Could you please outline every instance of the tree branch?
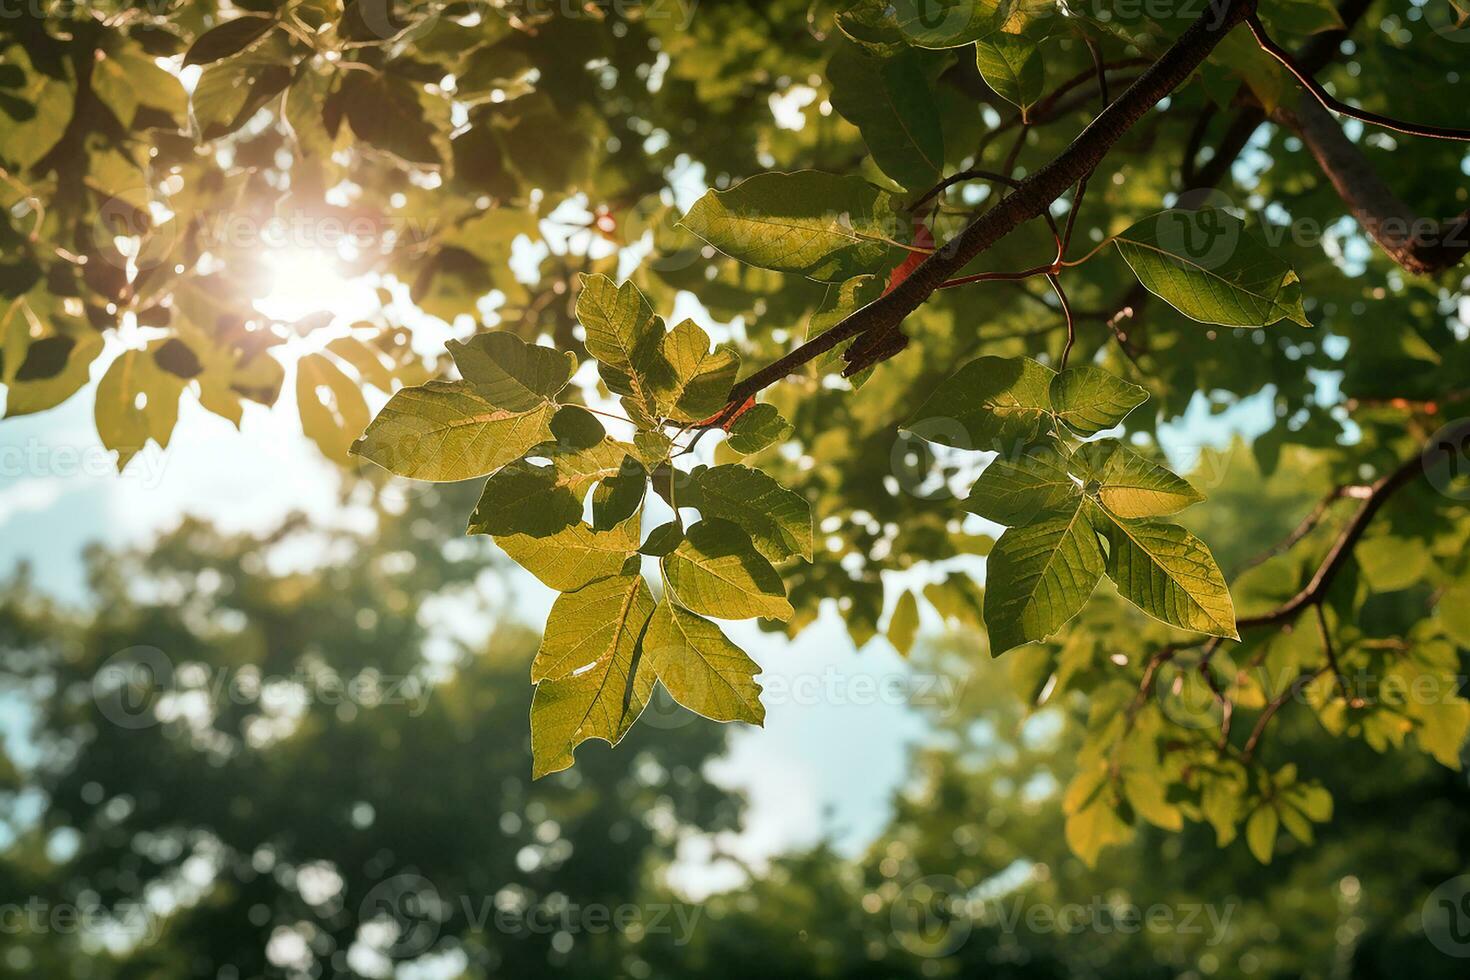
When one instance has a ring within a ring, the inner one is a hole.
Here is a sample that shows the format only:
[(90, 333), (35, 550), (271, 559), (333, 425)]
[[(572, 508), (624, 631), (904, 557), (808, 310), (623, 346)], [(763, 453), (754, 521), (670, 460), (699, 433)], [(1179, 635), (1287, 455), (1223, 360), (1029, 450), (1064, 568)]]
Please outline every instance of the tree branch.
[[(1208, 9), (1112, 103), (1102, 111), (1059, 156), (1027, 177), (1015, 191), (978, 217), (953, 239), (921, 263), (909, 277), (879, 299), (853, 313), (826, 332), (736, 385), (724, 415), (736, 410), (745, 400), (817, 357), (859, 334), (897, 332), (901, 322), (962, 268), (1024, 222), (1037, 217), (1104, 158), (1114, 145), (1156, 104), (1186, 81), (1230, 30), (1242, 22), (1254, 9), (1256, 0), (1214, 0)], [(866, 345), (870, 352), (892, 346), (882, 340)], [(850, 374), (860, 363), (851, 360), (844, 374)]]
[(1271, 118), (1296, 131), (1362, 228), (1375, 239), (1387, 255), (1408, 272), (1429, 276), (1453, 267), (1470, 254), (1470, 209), (1453, 219), (1444, 221), (1418, 216), (1387, 185), (1356, 144), (1348, 139), (1332, 116), (1313, 99), (1305, 94), (1295, 110), (1279, 106)]
[(1361, 496), (1362, 503), (1344, 527), (1307, 585), (1291, 599), (1269, 612), (1236, 620), (1239, 631), (1287, 622), (1308, 606), (1322, 601), (1337, 575), (1350, 557), (1355, 546), (1375, 516), (1387, 500), (1422, 472), (1424, 453), (1433, 447), (1426, 446), (1407, 461), (1369, 486)]
[(1339, 114), (1408, 135), (1452, 141), (1470, 142), (1470, 130), (1412, 123), (1357, 108), (1335, 98), (1306, 70), (1294, 58), (1271, 39), (1257, 16), (1252, 12), (1245, 21), (1260, 47), (1284, 66), (1316, 99), (1325, 108)]

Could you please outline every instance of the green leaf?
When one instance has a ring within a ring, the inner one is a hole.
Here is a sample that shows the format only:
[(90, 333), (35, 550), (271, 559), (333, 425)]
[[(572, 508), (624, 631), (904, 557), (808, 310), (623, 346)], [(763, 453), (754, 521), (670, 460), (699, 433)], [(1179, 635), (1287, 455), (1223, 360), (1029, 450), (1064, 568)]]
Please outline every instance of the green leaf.
[(890, 618), (886, 636), (900, 654), (907, 657), (911, 650), (919, 628), (919, 620), (917, 600), (911, 591), (905, 590), (900, 597)]
[(654, 391), (659, 378), (668, 378), (670, 370), (663, 358), (662, 347), (665, 337), (664, 325), (641, 292), (631, 281), (618, 285), (604, 275), (584, 276), (576, 307), (576, 314), (586, 333), (586, 349), (599, 363), (599, 373), (610, 390), (633, 399), (645, 415), (657, 415), (659, 405)]
[(1058, 443), (1048, 440), (1026, 448), (1014, 459), (1001, 456), (988, 465), (974, 484), (966, 503), (967, 509), (984, 518), (1005, 525), (1025, 524), (1038, 512), (1065, 510), (1069, 501), (1080, 497), (1081, 487), (1069, 473), (1069, 459)]
[(758, 403), (742, 414), (731, 424), (726, 444), (732, 451), (742, 455), (752, 455), (784, 440), (792, 434), (794, 427), (780, 415), (775, 406), (765, 403)]
[(1129, 413), (1149, 398), (1147, 389), (1127, 382), (1098, 367), (1084, 366), (1065, 370), (1051, 380), (1050, 397), (1055, 415), (1072, 430), (1082, 436), (1091, 436), (1120, 424)]
[(1006, 358), (986, 355), (968, 363), (935, 390), (903, 428), (930, 442), (966, 450), (1011, 452), (1036, 438), (1042, 419), (1051, 413), (1049, 386), (1056, 373), (1031, 358)]
[(637, 432), (634, 437), (634, 454), (648, 470), (656, 470), (668, 460), (673, 444), (672, 439), (661, 431), (650, 431), (646, 430)]
[(1079, 498), (1067, 511), (1046, 515), (1026, 525), (1009, 529), (1001, 537), (987, 561), (987, 584), (984, 603), (985, 619), (990, 638), (992, 656), (998, 656), (1019, 645), (1047, 638), (1083, 608), (1104, 572), (1104, 557), (1088, 515)]
[[(74, 80), (69, 62), (59, 63), (55, 78), (49, 71), (37, 70), (29, 54), (21, 44), (15, 44), (0, 50), (7, 64), (24, 71), (25, 85), (12, 90), (11, 94), (22, 102), (29, 113), (6, 114), (3, 157), (14, 165), (17, 173), (25, 170), (48, 153), (66, 133), (74, 112)], [(37, 52), (37, 59), (45, 59), (44, 54)]]
[(187, 50), (184, 60), (184, 66), (206, 64), (221, 60), (243, 50), (276, 26), (277, 22), (273, 17), (245, 15), (224, 22), (201, 34)]
[(901, 44), (934, 49), (958, 47), (972, 43), (997, 31), (1005, 22), (1013, 5), (1012, 0), (860, 0), (838, 15), (837, 20), (842, 31), (856, 41), (881, 47)]
[(762, 555), (774, 562), (799, 554), (810, 563), (813, 556), (813, 531), (810, 505), (804, 497), (781, 486), (764, 472), (737, 464), (727, 464), (703, 470), (696, 477), (702, 516), (730, 521), (746, 532)]
[(346, 118), (359, 139), (408, 163), (437, 167), (443, 162), (437, 140), (438, 130), (434, 124), (418, 85), (405, 78), (378, 71), (350, 71), (344, 73), (340, 90)]
[(525, 413), (511, 412), (493, 405), (468, 382), (432, 382), (419, 387), (405, 388), (395, 394), (352, 447), (352, 451), (403, 477), (438, 482), (453, 482), (487, 475), (526, 453), (532, 447), (553, 438), (549, 423), (556, 409), (548, 403)]
[(1259, 13), (1262, 20), (1270, 30), (1307, 35), (1345, 28), (1344, 21), (1332, 0), (1261, 0)]
[(192, 92), (191, 103), (195, 120), (204, 139), (212, 140), (236, 131), (247, 123), (257, 112), (289, 86), (293, 77), (289, 48), (278, 33), (272, 35), (252, 50), (210, 65), (202, 73)]
[(325, 456), (335, 462), (348, 463), (355, 441), (369, 425), (370, 413), (359, 387), (322, 354), (307, 354), (298, 361), (296, 371), (296, 399), (304, 433), (315, 442)]
[(122, 471), (133, 457), (151, 439), (163, 448), (167, 447), (178, 416), (178, 405), (184, 381), (158, 368), (149, 351), (126, 350), (111, 364), (99, 383), (96, 391), (95, 420), (99, 437), (106, 448), (118, 451), (118, 471)]
[(556, 468), (558, 484), (568, 487), (578, 500), (584, 499), (588, 490), (599, 481), (616, 476), (622, 472), (626, 458), (633, 449), (630, 445), (607, 436), (602, 425), (593, 414), (581, 406), (561, 406), (549, 425), (556, 441), (535, 447), (533, 454), (550, 458)]
[[(615, 643), (611, 654), (579, 673), (554, 680), (541, 680), (536, 687), (530, 715), (534, 779), (572, 766), (575, 747), (594, 737), (615, 746), (631, 727), (652, 696), (653, 672), (639, 662), (637, 648)], [(641, 615), (645, 623), (651, 614), (652, 600), (639, 577), (640, 590), (635, 611), (630, 613), (629, 628), (634, 616)]]
[(713, 415), (725, 406), (740, 365), (739, 355), (733, 349), (723, 347), (710, 351), (710, 340), (706, 332), (692, 321), (685, 319), (662, 338), (661, 352), (668, 369), (655, 386), (658, 396), (660, 414), (681, 423), (700, 421)]
[(748, 655), (725, 636), (716, 624), (665, 600), (654, 612), (643, 644), (645, 661), (676, 702), (704, 717), (723, 722), (741, 721), (762, 726), (766, 710), (760, 700), (761, 686), (753, 679), (762, 669)]
[(1272, 805), (1262, 805), (1252, 812), (1246, 823), (1245, 835), (1250, 852), (1263, 864), (1269, 864), (1272, 858), (1280, 820), (1276, 811)]
[(1014, 34), (996, 33), (976, 43), (977, 66), (986, 83), (1000, 96), (1025, 112), (1041, 98), (1045, 84), (1045, 76), (1041, 56), (1036, 44), (1027, 38)]
[(832, 87), (830, 99), (833, 108), (859, 129), (878, 168), (902, 186), (915, 192), (937, 183), (944, 164), (944, 141), (938, 106), (920, 57), (909, 50), (890, 58), (876, 58), (851, 45), (842, 45), (828, 64), (827, 75)]
[(605, 476), (594, 491), (592, 500), (593, 526), (600, 530), (609, 529), (621, 523), (637, 511), (642, 504), (646, 493), (648, 477), (644, 467), (632, 456), (625, 456), (622, 465), (617, 473)]
[(525, 460), (519, 460), (505, 467), (489, 478), (469, 522), (467, 533), (497, 535), (526, 534), (536, 538), (557, 533), (579, 522), (582, 514), (582, 504), (559, 475), (556, 467), (535, 464)]
[(327, 349), (355, 370), (363, 383), (376, 387), (385, 392), (391, 392), (394, 384), (394, 371), (384, 356), (384, 352), (353, 336), (336, 337), (327, 344)]
[(662, 560), (667, 582), (680, 605), (697, 613), (715, 618), (736, 620), (756, 617), (785, 620), (792, 616), (793, 610), (786, 598), (784, 586), (778, 573), (756, 549), (748, 535), (734, 523), (718, 520), (704, 520), (689, 528), (684, 539), (674, 551)]
[(92, 82), (93, 91), (114, 113), (125, 127), (132, 126), (138, 105), (147, 105), (167, 113), (182, 128), (186, 121), (189, 97), (176, 76), (158, 67), (149, 57), (130, 51), (115, 51), (98, 61), (93, 71)]
[(924, 587), (924, 596), (946, 621), (977, 628), (983, 625), (983, 591), (964, 573), (952, 573), (942, 582), (932, 583)]
[(654, 611), (654, 599), (642, 575), (632, 574), (605, 578), (558, 597), (547, 618), (542, 642), (531, 667), (531, 681), (559, 680), (617, 658), (631, 661), (644, 629)]
[(1154, 618), (1180, 628), (1238, 640), (1232, 599), (1224, 578), (1207, 546), (1183, 528), (1172, 524), (1118, 519), (1095, 505), (1089, 507), (1089, 514), (1110, 542), (1106, 569), (1123, 597)]
[(640, 554), (661, 558), (669, 554), (676, 549), (684, 537), (683, 528), (678, 522), (670, 521), (656, 528), (650, 532), (640, 549)]
[(1441, 594), (1435, 609), (1436, 613), (1445, 633), (1461, 647), (1470, 648), (1470, 584), (1461, 584), (1445, 589)]
[(1421, 539), (1381, 534), (1360, 540), (1353, 552), (1370, 588), (1376, 593), (1389, 593), (1406, 589), (1418, 583), (1434, 570), (1432, 555), (1424, 548)]
[(451, 340), (447, 346), (464, 379), (473, 385), (477, 393), (493, 405), (511, 412), (527, 412), (546, 403), (565, 387), (576, 367), (576, 358), (572, 353), (527, 343), (510, 332), (479, 333), (465, 342)]
[(721, 251), (742, 262), (779, 272), (800, 274), (819, 281), (841, 282), (860, 274), (890, 269), (904, 259), (912, 222), (900, 212), (900, 204), (886, 192), (856, 176), (839, 176), (813, 171), (759, 174), (726, 191), (711, 191), (695, 203), (679, 224)]
[(1286, 318), (1304, 327), (1312, 326), (1303, 309), (1299, 278), (1292, 269), (1244, 231), (1243, 222), (1223, 210), (1208, 208), (1197, 211), (1169, 210), (1134, 225), (1115, 239), (1116, 246), (1142, 284), (1149, 290), (1195, 321), (1232, 326), (1261, 327)]
[(607, 531), (599, 531), (584, 523), (579, 523), (550, 535), (538, 536), (522, 533), (495, 537), (496, 544), (510, 557), (548, 587), (563, 592), (575, 591), (596, 580), (619, 574), (639, 548), (641, 513)]
[(1167, 469), (1140, 456), (1115, 440), (1104, 440), (1083, 445), (1075, 455), (1089, 482), (1088, 488), (1109, 512), (1119, 517), (1130, 519), (1173, 514), (1205, 499), (1193, 486)]

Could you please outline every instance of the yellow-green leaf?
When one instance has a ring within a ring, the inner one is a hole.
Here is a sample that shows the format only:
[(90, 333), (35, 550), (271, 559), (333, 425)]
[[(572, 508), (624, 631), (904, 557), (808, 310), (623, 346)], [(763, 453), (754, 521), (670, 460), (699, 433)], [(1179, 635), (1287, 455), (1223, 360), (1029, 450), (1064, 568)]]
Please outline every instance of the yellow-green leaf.
[(549, 424), (556, 408), (548, 402), (527, 412), (512, 412), (493, 405), (467, 381), (435, 382), (398, 391), (352, 447), (352, 451), (403, 477), (438, 482), (453, 482), (487, 475), (525, 454), (531, 448), (554, 437)]
[(721, 722), (742, 721), (757, 725), (764, 724), (765, 710), (760, 700), (761, 686), (753, 679), (762, 669), (748, 655), (725, 636), (716, 624), (665, 600), (653, 614), (644, 642), (644, 659), (676, 702), (702, 716)]
[(690, 527), (684, 539), (674, 551), (662, 560), (667, 582), (681, 606), (709, 617), (737, 620), (756, 617), (787, 620), (793, 613), (780, 576), (755, 547), (748, 535), (736, 524), (720, 520), (704, 520)]

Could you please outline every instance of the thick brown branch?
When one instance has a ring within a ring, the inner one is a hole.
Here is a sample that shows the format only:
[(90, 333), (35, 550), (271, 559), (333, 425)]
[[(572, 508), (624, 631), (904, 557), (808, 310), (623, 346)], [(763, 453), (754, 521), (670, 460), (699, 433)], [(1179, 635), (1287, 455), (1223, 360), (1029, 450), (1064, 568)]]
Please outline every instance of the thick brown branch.
[(1391, 190), (1362, 152), (1343, 132), (1336, 120), (1312, 98), (1304, 95), (1295, 110), (1279, 106), (1271, 118), (1297, 132), (1362, 228), (1375, 239), (1389, 257), (1408, 272), (1430, 276), (1458, 264), (1470, 251), (1470, 210), (1446, 221), (1418, 216)]
[(813, 359), (860, 334), (897, 331), (899, 324), (962, 268), (1024, 222), (1042, 215), (1051, 204), (1098, 164), (1112, 148), (1147, 112), (1189, 78), (1224, 36), (1254, 11), (1254, 0), (1216, 0), (1168, 50), (1085, 128), (1059, 156), (1026, 178), (1014, 192), (981, 215), (951, 241), (920, 264), (910, 276), (880, 299), (852, 314), (831, 329), (738, 384), (731, 395), (734, 407)]

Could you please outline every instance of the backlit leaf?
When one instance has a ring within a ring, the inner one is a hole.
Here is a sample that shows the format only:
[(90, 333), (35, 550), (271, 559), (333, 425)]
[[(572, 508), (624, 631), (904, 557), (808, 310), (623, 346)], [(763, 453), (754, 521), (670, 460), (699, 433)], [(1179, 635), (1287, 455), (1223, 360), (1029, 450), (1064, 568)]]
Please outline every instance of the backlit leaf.
[(493, 405), (512, 412), (529, 411), (549, 401), (567, 384), (576, 366), (574, 354), (528, 343), (513, 334), (502, 332), (476, 334), (468, 342), (449, 341), (448, 349), (465, 380), (472, 384), (477, 392)]
[(783, 418), (775, 407), (767, 403), (758, 403), (742, 414), (731, 424), (726, 445), (733, 451), (742, 455), (751, 455), (787, 438), (793, 431), (792, 425)]
[(1100, 368), (1091, 365), (1065, 370), (1051, 380), (1050, 397), (1054, 414), (1073, 431), (1083, 436), (1090, 436), (1119, 424), (1134, 409), (1148, 399), (1148, 390), (1124, 381)]
[(617, 658), (630, 660), (654, 609), (654, 599), (641, 575), (633, 574), (605, 578), (557, 598), (547, 619), (542, 642), (531, 667), (531, 682), (562, 679)]
[(452, 482), (486, 475), (522, 456), (535, 445), (553, 438), (549, 423), (556, 409), (548, 403), (524, 413), (511, 412), (493, 405), (469, 383), (433, 381), (419, 387), (404, 388), (393, 396), (351, 450), (398, 475), (420, 480)]
[(680, 605), (697, 613), (719, 619), (737, 620), (757, 617), (785, 620), (793, 614), (780, 576), (757, 550), (746, 533), (732, 522), (705, 519), (689, 528), (684, 539), (674, 551), (662, 560), (668, 583)]
[(1232, 599), (1221, 572), (1207, 546), (1181, 526), (1155, 522), (1126, 520), (1111, 516), (1100, 507), (1089, 505), (1089, 514), (1109, 540), (1107, 572), (1117, 586), (1119, 594), (1152, 617), (1181, 628), (1229, 638), (1238, 638)]
[(1056, 373), (1032, 359), (985, 356), (968, 363), (935, 390), (903, 428), (928, 441), (965, 450), (1011, 452), (1035, 438), (1042, 420), (1051, 413), (1049, 386)]
[(1024, 111), (1037, 102), (1043, 93), (1045, 78), (1041, 56), (1036, 44), (1022, 35), (995, 33), (976, 43), (977, 67), (985, 81), (999, 95)]
[(1266, 326), (1285, 318), (1305, 327), (1312, 326), (1303, 309), (1300, 283), (1296, 273), (1275, 254), (1246, 233), (1242, 221), (1223, 210), (1208, 208), (1197, 211), (1169, 210), (1136, 224), (1115, 238), (1116, 246), (1142, 284), (1149, 290), (1195, 321), (1233, 326)]
[(886, 636), (899, 653), (906, 657), (910, 653), (919, 628), (919, 619), (917, 601), (911, 591), (905, 590), (901, 595), (890, 618)]
[(831, 102), (840, 115), (858, 127), (878, 167), (900, 185), (911, 190), (922, 190), (937, 182), (944, 164), (944, 141), (937, 102), (919, 56), (910, 51), (888, 58), (876, 58), (851, 45), (841, 47), (829, 62), (827, 74), (832, 87)]
[(596, 580), (619, 574), (639, 547), (640, 514), (607, 531), (599, 531), (582, 522), (550, 535), (536, 536), (522, 533), (495, 537), (496, 543), (514, 560), (547, 586), (561, 592), (575, 591)]
[[(533, 759), (533, 779), (571, 767), (575, 748), (588, 739), (598, 738), (615, 745), (623, 738), (648, 702), (653, 688), (653, 671), (639, 658), (636, 645), (610, 643), (610, 654), (578, 673), (551, 680), (542, 680), (537, 685), (532, 701), (530, 722)], [(645, 623), (652, 610), (652, 601), (641, 578), (635, 576), (638, 588), (625, 633), (632, 632), (633, 619), (640, 614)]]
[(899, 212), (899, 203), (886, 192), (856, 176), (841, 176), (813, 171), (758, 174), (725, 191), (712, 190), (694, 204), (680, 224), (721, 251), (741, 261), (775, 271), (800, 274), (819, 281), (840, 282), (860, 274), (889, 269), (902, 260), (911, 230), (911, 220)]
[(811, 562), (813, 555), (811, 507), (805, 498), (782, 487), (764, 472), (738, 464), (727, 464), (703, 470), (696, 478), (700, 499), (699, 507), (703, 516), (733, 522), (748, 534), (761, 554), (773, 562), (798, 555)]
[(368, 428), (370, 413), (359, 387), (322, 354), (308, 354), (297, 362), (296, 397), (304, 433), (311, 438), (328, 458), (340, 464), (348, 462), (355, 440)]
[(1094, 493), (1108, 511), (1121, 518), (1139, 518), (1173, 514), (1206, 498), (1187, 482), (1167, 469), (1146, 459), (1115, 440), (1104, 440), (1083, 445), (1075, 455), (1089, 482), (1089, 492)]
[(967, 509), (983, 518), (1007, 525), (1025, 524), (1040, 511), (1064, 509), (1069, 500), (1080, 497), (1081, 486), (1068, 472), (1069, 459), (1055, 441), (1046, 441), (1025, 448), (1015, 459), (1001, 456), (988, 465), (974, 484), (966, 501)]
[(1024, 643), (1047, 638), (1083, 608), (1104, 572), (1104, 555), (1080, 497), (1067, 511), (1041, 517), (1028, 524), (1005, 531), (988, 559), (984, 611), (993, 657)]
[(761, 686), (753, 679), (762, 669), (746, 653), (728, 639), (716, 624), (665, 600), (654, 612), (644, 640), (644, 660), (677, 703), (704, 717), (723, 722), (742, 721), (757, 725), (763, 724), (766, 712), (760, 700)]

